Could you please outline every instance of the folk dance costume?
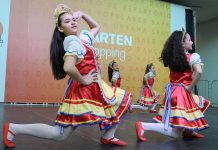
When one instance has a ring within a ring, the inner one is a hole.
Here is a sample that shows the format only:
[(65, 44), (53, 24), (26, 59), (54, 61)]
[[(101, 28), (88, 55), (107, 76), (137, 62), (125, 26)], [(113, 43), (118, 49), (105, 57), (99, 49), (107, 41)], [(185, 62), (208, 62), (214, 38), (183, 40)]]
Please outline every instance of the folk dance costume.
[[(164, 123), (164, 126), (167, 130), (168, 126), (169, 126), (177, 128), (183, 128), (187, 130), (202, 130), (206, 128), (208, 128), (208, 124), (204, 118), (204, 112), (206, 111), (210, 104), (210, 102), (201, 96), (195, 95), (185, 89), (184, 85), (186, 85), (187, 86), (191, 84), (192, 80), (192, 73), (193, 75), (192, 68), (190, 69), (189, 69), (184, 72), (177, 72), (170, 70), (170, 82), (166, 87), (166, 91), (164, 100), (162, 105), (157, 116), (153, 118), (155, 119), (154, 120), (160, 123)], [(203, 65), (201, 62), (200, 56), (196, 53), (192, 53), (194, 54), (186, 54), (187, 58), (187, 60), (191, 66), (196, 63)]]
[[(119, 124), (120, 120), (129, 108), (132, 98), (132, 94), (126, 91), (119, 88), (111, 87), (108, 85), (98, 76), (97, 84), (96, 82), (89, 85), (83, 85), (75, 80), (70, 80), (67, 88), (65, 93), (65, 97), (59, 109), (56, 120), (56, 124), (63, 128), (69, 126), (91, 125), (95, 124), (99, 124), (101, 130), (108, 129), (114, 125)], [(97, 64), (95, 51), (93, 47), (92, 48), (94, 38), (91, 33), (87, 32), (88, 33), (80, 34), (79, 38), (73, 35), (67, 36), (64, 41), (64, 48), (66, 52), (63, 59), (67, 56), (76, 55), (79, 60), (76, 66), (82, 76), (88, 73), (93, 69), (98, 73), (98, 68)]]
[(117, 71), (113, 71), (112, 76), (111, 82), (112, 81), (116, 81), (117, 88), (118, 87), (122, 86), (121, 85), (121, 77), (119, 72)]
[[(153, 90), (154, 93), (152, 95), (152, 92), (150, 88), (149, 89), (148, 85), (144, 85), (143, 88), (142, 95), (141, 93), (140, 100), (140, 104), (143, 105), (147, 106), (151, 106), (155, 104), (156, 105), (159, 101), (161, 97), (159, 93), (159, 92)], [(153, 72), (149, 72), (148, 75), (148, 83), (150, 87), (152, 87), (154, 83), (155, 79), (155, 74)]]
[[(157, 111), (156, 112), (155, 108), (159, 101), (161, 97), (159, 93), (159, 92), (153, 90), (154, 93), (153, 94), (151, 90), (148, 86), (148, 85), (143, 85), (142, 89), (141, 87), (140, 97), (138, 101), (139, 104), (133, 105), (132, 104), (132, 108), (136, 108), (144, 110), (146, 110), (149, 108), (146, 106), (151, 106), (150, 112), (152, 113), (156, 113)], [(152, 87), (154, 83), (155, 79), (155, 75), (152, 71), (148, 72), (147, 76), (148, 80), (148, 83), (150, 87)]]

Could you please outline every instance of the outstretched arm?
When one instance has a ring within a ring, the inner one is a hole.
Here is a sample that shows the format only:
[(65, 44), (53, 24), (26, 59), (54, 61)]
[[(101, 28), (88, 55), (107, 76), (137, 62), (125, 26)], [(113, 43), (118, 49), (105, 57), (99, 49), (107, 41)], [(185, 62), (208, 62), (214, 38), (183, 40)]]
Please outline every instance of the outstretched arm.
[(84, 20), (88, 25), (90, 27), (90, 31), (93, 35), (95, 37), (98, 33), (100, 29), (100, 26), (92, 17), (85, 13), (81, 11), (76, 11), (78, 12), (74, 12), (73, 15), (76, 19), (76, 20), (80, 20), (81, 18), (84, 19)]

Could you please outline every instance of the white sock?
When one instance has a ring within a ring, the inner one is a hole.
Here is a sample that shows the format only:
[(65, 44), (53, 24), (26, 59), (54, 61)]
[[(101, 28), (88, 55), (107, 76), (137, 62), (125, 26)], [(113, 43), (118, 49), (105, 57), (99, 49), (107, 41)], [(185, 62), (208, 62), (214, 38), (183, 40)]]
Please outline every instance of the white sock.
[(61, 133), (61, 128), (58, 126), (52, 126), (45, 124), (38, 123), (34, 124), (14, 124), (10, 123), (10, 126), (12, 130), (15, 134), (24, 134), (34, 136), (41, 138), (45, 138), (55, 140), (63, 140), (67, 138), (76, 128), (77, 127), (65, 127), (63, 131), (63, 133)]
[[(114, 137), (116, 136), (114, 136), (117, 129), (117, 125), (115, 126), (114, 126), (106, 130), (103, 135), (102, 138), (106, 139), (110, 139)], [(112, 140), (112, 141), (116, 141), (119, 139), (115, 138), (113, 139)]]
[(181, 137), (183, 130), (183, 129), (168, 127), (168, 130), (165, 130), (164, 128), (164, 124), (156, 123), (148, 123), (142, 122), (143, 129), (146, 131), (147, 130), (157, 132), (171, 137), (176, 138)]
[(150, 110), (155, 110), (156, 107), (158, 103), (154, 103), (151, 108)]
[(13, 141), (14, 137), (14, 136), (15, 135), (11, 134), (14, 133), (12, 129), (10, 127), (10, 123), (9, 126), (9, 131), (13, 132), (11, 133), (10, 132), (8, 132), (7, 137), (8, 140)]
[(148, 108), (149, 107), (139, 105), (135, 104), (137, 105), (131, 105), (132, 108), (142, 109), (143, 110), (147, 110)]

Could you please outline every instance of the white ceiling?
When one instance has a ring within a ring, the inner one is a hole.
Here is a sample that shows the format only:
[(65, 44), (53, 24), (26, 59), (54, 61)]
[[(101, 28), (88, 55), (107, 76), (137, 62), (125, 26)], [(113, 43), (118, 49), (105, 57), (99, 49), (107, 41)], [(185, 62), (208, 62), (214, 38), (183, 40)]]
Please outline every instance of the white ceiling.
[(194, 10), (196, 14), (196, 21), (197, 23), (201, 23), (209, 21), (209, 20), (218, 19), (218, 0), (161, 0), (167, 2), (168, 2), (185, 6), (192, 8), (193, 12)]

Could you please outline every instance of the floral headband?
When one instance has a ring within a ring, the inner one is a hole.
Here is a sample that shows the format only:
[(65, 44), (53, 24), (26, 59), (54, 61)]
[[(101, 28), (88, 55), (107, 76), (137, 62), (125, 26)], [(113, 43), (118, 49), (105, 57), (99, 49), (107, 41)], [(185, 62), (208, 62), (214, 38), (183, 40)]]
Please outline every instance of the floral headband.
[(71, 9), (66, 5), (64, 4), (58, 4), (56, 8), (55, 7), (54, 15), (55, 23), (57, 24), (58, 23), (58, 19), (59, 15), (65, 12), (70, 13), (72, 13)]

